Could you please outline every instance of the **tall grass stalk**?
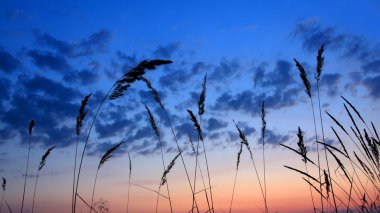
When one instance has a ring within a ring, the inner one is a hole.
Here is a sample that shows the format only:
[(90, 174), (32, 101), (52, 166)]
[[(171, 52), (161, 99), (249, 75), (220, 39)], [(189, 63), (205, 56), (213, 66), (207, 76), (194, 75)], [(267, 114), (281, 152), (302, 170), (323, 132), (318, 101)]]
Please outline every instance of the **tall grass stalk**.
[[(200, 164), (198, 163), (197, 169), (198, 169), (200, 174), (204, 190), (198, 191), (201, 192), (203, 191), (205, 194), (205, 196), (208, 208), (210, 209), (210, 205), (208, 195), (207, 189), (203, 174)], [(190, 132), (188, 132), (188, 135), (192, 150), (195, 155), (197, 154), (197, 152), (194, 146), (193, 141), (191, 137)], [(197, 147), (198, 145), (197, 150), (199, 147), (199, 142), (198, 140)], [(195, 199), (195, 195), (199, 192), (195, 193), (193, 199)], [(192, 206), (192, 210), (193, 209), (196, 207)], [(193, 200), (193, 204), (194, 206), (194, 202)]]
[(47, 160), (47, 157), (50, 155), (51, 151), (56, 147), (54, 146), (50, 148), (49, 148), (42, 157), (38, 168), (35, 182), (33, 197), (32, 206), (32, 213), (34, 212), (35, 197), (36, 193), (38, 178), (39, 178), (39, 174), (42, 169), (45, 165)]
[[(313, 121), (315, 134), (315, 140), (317, 143), (318, 139), (316, 122), (315, 113), (312, 95), (311, 92), (311, 86), (309, 80), (308, 80), (306, 72), (302, 65), (294, 58), (294, 60), (299, 71), (300, 71), (300, 75), (301, 79), (302, 80), (305, 87), (305, 91), (307, 94), (310, 100), (311, 108), (313, 117)], [(317, 159), (318, 167), (320, 167), (320, 158), (319, 147), (318, 143), (316, 144), (317, 150)], [(320, 169), (319, 171), (318, 169), (319, 175), (320, 190), (322, 193), (322, 184), (321, 177), (322, 177)], [(324, 204), (323, 202), (322, 195), (320, 196), (321, 206), (321, 210), (323, 213), (324, 209)]]
[(28, 175), (28, 171), (30, 155), (31, 147), (32, 135), (33, 129), (35, 125), (35, 121), (33, 120), (32, 119), (29, 123), (28, 131), (29, 135), (29, 142), (28, 149), (27, 162), (25, 174), (25, 177), (23, 191), (22, 201), (21, 208), (21, 213), (23, 212), (24, 202), (26, 186), (27, 179)]
[(97, 181), (98, 174), (100, 169), (105, 163), (106, 162), (113, 156), (114, 152), (116, 152), (124, 142), (120, 142), (109, 149), (105, 152), (101, 158), (97, 168), (95, 179), (93, 187), (91, 202), (91, 204), (90, 213), (92, 212), (93, 208), (93, 200), (95, 192), (95, 189)]
[[(160, 107), (163, 111), (165, 115), (167, 121), (170, 127), (171, 132), (173, 136), (174, 140), (176, 144), (177, 149), (183, 165), (186, 175), (192, 194), (192, 195), (195, 193), (193, 189), (192, 185), (187, 168), (182, 153), (182, 151), (179, 145), (178, 140), (173, 127), (171, 120), (165, 107), (161, 101), (161, 100), (156, 89), (154, 88), (149, 80), (143, 77), (140, 79), (143, 80), (152, 93), (155, 100)], [(199, 213), (199, 210), (196, 199), (195, 199), (194, 203), (195, 202), (197, 213)], [(192, 211), (193, 213), (193, 208)]]
[(128, 183), (127, 201), (127, 207), (126, 211), (127, 213), (129, 212), (129, 208), (130, 192), (131, 181), (132, 169), (132, 163), (130, 153), (128, 149), (127, 151), (129, 162), (129, 168)]
[(6, 180), (3, 176), (2, 179), (2, 198), (0, 206), (0, 212), (2, 212), (2, 208), (4, 201), (5, 197), (6, 185)]
[(265, 207), (267, 206), (264, 193), (263, 187), (257, 170), (256, 165), (254, 161), (252, 152), (250, 148), (249, 143), (245, 135), (241, 129), (238, 126), (233, 119), (233, 122), (237, 129), (239, 134), (239, 138), (241, 139), (241, 143), (243, 143), (247, 149), (249, 153), (251, 161), (253, 165), (256, 176), (258, 180), (259, 185), (263, 199)]
[[(317, 58), (317, 66), (315, 78), (316, 79), (317, 91), (317, 95), (319, 111), (320, 122), (322, 134), (322, 137), (323, 143), (326, 143), (325, 138), (323, 122), (321, 106), (320, 93), (319, 83), (321, 76), (322, 70), (324, 63), (324, 58), (323, 54), (324, 50), (324, 45), (321, 45), (321, 46), (318, 51)], [(326, 149), (326, 145), (324, 148), (325, 155), (325, 159), (329, 177), (331, 180), (331, 176), (329, 162)], [(331, 188), (333, 197), (334, 205), (336, 213), (338, 213), (338, 211), (336, 203), (334, 189), (334, 187), (331, 183)]]
[[(160, 133), (157, 126), (154, 118), (149, 108), (145, 105), (149, 118), (151, 126), (152, 129), (156, 136), (159, 143), (161, 156), (161, 159), (163, 167), (163, 171), (165, 171), (166, 167), (164, 158), (162, 141), (161, 140)], [(171, 212), (173, 212), (171, 199), (170, 196), (169, 184), (167, 180), (166, 186), (168, 195), (168, 198)], [(157, 213), (158, 209), (159, 199), (160, 196), (159, 195), (161, 188), (161, 184), (159, 184), (159, 187), (156, 202), (156, 213)]]
[(77, 114), (76, 125), (76, 135), (77, 137), (75, 151), (74, 165), (73, 178), (72, 197), (72, 204), (71, 202), (72, 208), (72, 212), (74, 212), (74, 208), (73, 206), (75, 194), (75, 187), (77, 160), (78, 149), (79, 141), (79, 137), (81, 133), (81, 128), (83, 124), (83, 120), (84, 120), (88, 112), (85, 108), (91, 95), (91, 93), (85, 97), (81, 102), (81, 104), (78, 115)]
[[(199, 125), (201, 128), (202, 124), (202, 117), (205, 112), (205, 105), (207, 86), (206, 88), (207, 82), (207, 73), (206, 71), (202, 84), (202, 90), (199, 97), (198, 104)], [(211, 202), (211, 209), (210, 206), (210, 202), (208, 197), (207, 190), (205, 190), (206, 198), (207, 203), (209, 211), (212, 210), (210, 211), (214, 212), (213, 199), (212, 192), (212, 188), (210, 176), (209, 172), (207, 156), (205, 146), (204, 144), (203, 137), (199, 137), (198, 140), (197, 147), (197, 151), (196, 160), (197, 162), (198, 153), (199, 139), (202, 139), (202, 142), (203, 148), (206, 164), (207, 172), (208, 176)], [(194, 186), (194, 190), (195, 192), (196, 178), (196, 172), (195, 170)], [(203, 180), (203, 176), (201, 173), (202, 177), (202, 181)]]
[(231, 213), (232, 209), (232, 206), (234, 198), (236, 184), (238, 171), (239, 166), (240, 162), (240, 159), (242, 151), (243, 144), (241, 141), (240, 145), (239, 152), (238, 150), (237, 158), (235, 174), (233, 188), (231, 200), (230, 204), (229, 213)]
[(107, 99), (114, 100), (119, 98), (124, 95), (125, 91), (136, 81), (141, 79), (141, 77), (145, 74), (145, 70), (154, 70), (158, 66), (173, 63), (169, 60), (161, 60), (157, 59), (148, 61), (146, 60), (142, 61), (139, 65), (133, 68), (122, 76), (117, 80), (115, 81), (101, 101), (97, 109), (88, 131), (85, 141), (84, 147), (82, 153), (77, 175), (75, 189), (75, 194), (73, 206), (73, 213), (77, 212), (76, 211), (76, 204), (79, 184), (80, 176), (83, 160), (90, 136), (96, 120), (100, 112), (100, 110)]
[(265, 101), (262, 102), (261, 114), (262, 126), (261, 130), (262, 142), (262, 150), (263, 164), (264, 180), (263, 178), (264, 183), (264, 187), (265, 211), (267, 213), (269, 212), (267, 205), (267, 195), (266, 178), (266, 169), (265, 152), (265, 134), (266, 128), (265, 111)]

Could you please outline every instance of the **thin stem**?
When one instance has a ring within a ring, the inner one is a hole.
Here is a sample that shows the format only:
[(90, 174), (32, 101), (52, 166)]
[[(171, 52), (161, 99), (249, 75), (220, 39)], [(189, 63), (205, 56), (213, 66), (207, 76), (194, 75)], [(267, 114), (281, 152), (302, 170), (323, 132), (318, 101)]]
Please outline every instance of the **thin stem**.
[[(91, 132), (95, 123), (96, 119), (98, 116), (101, 108), (105, 102), (112, 90), (116, 84), (113, 84), (112, 86), (104, 97), (100, 104), (99, 105), (97, 110), (95, 114), (89, 129), (88, 133), (86, 137), (85, 144), (82, 153), (78, 171), (76, 182), (75, 190), (75, 194), (78, 194), (78, 187), (80, 176), (83, 160), (84, 156), (87, 146)], [(75, 196), (74, 201), (73, 207), (74, 211), (73, 212), (75, 213), (76, 211), (76, 206), (77, 196)]]
[(93, 209), (93, 201), (95, 190), (96, 185), (97, 181), (97, 180), (99, 169), (97, 169), (97, 170), (94, 183), (93, 188), (91, 202), (91, 204), (90, 207), (91, 205), (90, 212), (91, 213)]
[[(199, 140), (202, 139), (202, 141), (201, 141), (203, 146), (205, 159), (206, 161), (207, 171), (209, 183), (210, 195), (211, 203), (211, 207), (210, 209), (209, 199), (207, 193), (207, 189), (205, 189), (206, 198), (209, 212), (211, 209), (213, 213), (214, 211), (213, 202), (211, 181), (210, 178), (209, 172), (207, 159), (205, 146), (204, 144), (203, 137), (198, 136), (197, 153), (197, 158), (199, 153), (198, 152)], [(202, 117), (203, 116), (199, 115), (199, 123), (200, 127), (202, 123)], [(202, 175), (202, 179), (204, 186), (204, 188), (206, 188), (204, 182), (202, 173), (200, 174)], [(195, 179), (194, 181), (194, 192), (195, 190)], [(201, 172), (201, 168), (199, 164), (198, 164), (200, 171)]]
[(37, 184), (38, 179), (39, 175), (39, 170), (37, 173), (34, 189), (33, 199), (32, 206), (32, 213), (34, 212), (35, 197), (36, 194)]
[(238, 168), (237, 170), (236, 168), (234, 181), (233, 188), (232, 196), (230, 204), (229, 213), (231, 213), (233, 200), (234, 200), (234, 196), (236, 183), (238, 171)]
[[(166, 168), (166, 167), (164, 159), (162, 144), (161, 138), (158, 135), (157, 137), (159, 142), (160, 148), (162, 163), (164, 172)], [(169, 203), (171, 211), (172, 212), (173, 212), (171, 200), (170, 195), (169, 184), (167, 179), (166, 184), (166, 186), (167, 190)], [(157, 197), (156, 206), (156, 213), (157, 213), (158, 209), (159, 199), (160, 196), (159, 195), (161, 187), (161, 183), (159, 186)]]
[[(178, 151), (180, 154), (181, 159), (188, 181), (190, 188), (192, 192), (193, 195), (194, 193), (193, 189), (189, 176), (184, 159), (183, 158), (182, 152), (179, 146), (179, 144), (175, 133), (169, 117), (167, 112), (165, 108), (163, 106), (162, 110), (163, 109), (168, 122), (176, 144), (177, 146)], [(199, 213), (198, 205), (197, 204), (196, 200), (195, 198), (195, 203), (197, 211), (197, 213)]]
[[(318, 141), (317, 129), (316, 124), (315, 112), (314, 111), (313, 100), (311, 96), (310, 97), (310, 101), (312, 109), (313, 120), (314, 124), (315, 136), (315, 140)], [(321, 170), (319, 170), (319, 179), (321, 195), (320, 197), (321, 203), (322, 212), (323, 212), (324, 206), (322, 196), (322, 189), (321, 174)], [(317, 142), (317, 162), (319, 169), (320, 167), (320, 160), (319, 147)]]
[(76, 146), (75, 153), (74, 165), (73, 180), (72, 196), (72, 212), (74, 212), (74, 208), (73, 206), (75, 194), (75, 186), (76, 174), (77, 158), (78, 149), (79, 141), (79, 136), (77, 136)]
[(2, 196), (2, 200), (0, 206), (0, 212), (2, 212), (2, 208), (4, 201), (5, 195), (5, 191), (3, 191)]
[(132, 165), (131, 167), (132, 164), (130, 154), (128, 150), (127, 151), (127, 152), (129, 160), (129, 166), (130, 164), (129, 172), (128, 185), (127, 200), (127, 210), (126, 212), (128, 213), (129, 211), (129, 206), (130, 194), (131, 178), (131, 169)]
[[(313, 207), (314, 213), (316, 213), (316, 209), (314, 200), (312, 191), (311, 186), (310, 184), (309, 186), (311, 197)], [(309, 173), (306, 162), (305, 160), (305, 169), (307, 174), (309, 175)], [(309, 182), (310, 182), (310, 178), (308, 177), (307, 177)]]
[(29, 146), (28, 150), (27, 163), (25, 175), (24, 185), (23, 192), (22, 202), (21, 209), (21, 213), (23, 212), (24, 200), (25, 197), (26, 183), (28, 175), (29, 160), (30, 158), (31, 144), (32, 136), (30, 133), (29, 138)]
[[(319, 110), (320, 122), (321, 126), (322, 134), (323, 143), (325, 144), (326, 142), (325, 140), (324, 129), (322, 115), (321, 107), (320, 94), (319, 84), (319, 80), (317, 80), (317, 90), (318, 102)], [(330, 168), (328, 159), (327, 154), (326, 146), (324, 147), (325, 157), (326, 162), (329, 178), (331, 180)], [(338, 213), (335, 197), (334, 188), (332, 182), (331, 185), (332, 193), (333, 197), (334, 205), (336, 213)]]

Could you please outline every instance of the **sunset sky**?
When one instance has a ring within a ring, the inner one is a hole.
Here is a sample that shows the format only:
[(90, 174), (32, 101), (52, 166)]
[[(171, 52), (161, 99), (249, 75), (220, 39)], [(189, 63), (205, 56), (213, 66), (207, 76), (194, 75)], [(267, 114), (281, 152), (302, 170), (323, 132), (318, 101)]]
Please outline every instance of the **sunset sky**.
[[(56, 145), (40, 174), (36, 197), (35, 212), (70, 212), (75, 145), (76, 141), (75, 124), (81, 101), (87, 94), (92, 93), (80, 141), (81, 150), (90, 123), (100, 102), (109, 89), (118, 78), (144, 60), (165, 59), (174, 62), (148, 71), (145, 76), (158, 91), (163, 103), (167, 108), (192, 179), (194, 175), (195, 160), (188, 138), (189, 131), (196, 143), (197, 135), (186, 109), (198, 113), (198, 101), (204, 76), (208, 75), (205, 111), (201, 124), (208, 156), (214, 199), (215, 212), (228, 212), (234, 179), (240, 140), (233, 119), (239, 125), (250, 143), (260, 178), (264, 179), (261, 137), (261, 104), (265, 100), (267, 128), (265, 142), (267, 195), (269, 212), (310, 212), (312, 208), (309, 189), (301, 175), (282, 167), (288, 165), (303, 170), (304, 165), (299, 156), (281, 147), (280, 142), (296, 148), (298, 125), (302, 128), (311, 159), (316, 157), (313, 117), (309, 101), (293, 59), (300, 61), (307, 71), (315, 101), (315, 85), (316, 55), (321, 44), (325, 45), (325, 62), (320, 83), (322, 112), (328, 111), (348, 127), (351, 123), (344, 109), (341, 94), (352, 102), (368, 121), (380, 127), (380, 3), (374, 0), (302, 1), (291, 0), (265, 1), (120, 1), (16, 1), (2, 0), (0, 4), (0, 153), (0, 176), (7, 179), (5, 198), (14, 212), (20, 211), (28, 148), (28, 125), (31, 118), (36, 121), (33, 138), (24, 212), (31, 211), (34, 182), (40, 159), (48, 148)], [(163, 170), (158, 142), (151, 128), (144, 103), (151, 109), (163, 138), (166, 164), (178, 153), (168, 122), (144, 82), (135, 82), (120, 99), (106, 101), (95, 124), (84, 160), (82, 174), (78, 193), (89, 203), (96, 171), (101, 155), (116, 143), (126, 141), (120, 150), (99, 171), (95, 200), (104, 199), (112, 212), (126, 212), (129, 165), (127, 149), (132, 157), (132, 183), (157, 190)], [(232, 211), (237, 213), (262, 212), (264, 206), (259, 186), (246, 148), (242, 153)], [(188, 212), (191, 208), (192, 196), (182, 164), (179, 159), (168, 175), (174, 212)], [(156, 203), (156, 194), (133, 184), (130, 189), (130, 212), (154, 212)], [(323, 113), (326, 141), (331, 144), (337, 144), (337, 140), (330, 128), (334, 123)], [(167, 200), (161, 198), (159, 212), (169, 212)], [(197, 197), (203, 212), (207, 210), (204, 195), (200, 193)], [(202, 154), (199, 159), (206, 179), (206, 168)], [(79, 200), (78, 210), (89, 211)], [(321, 128), (319, 124), (316, 129), (321, 138)], [(196, 187), (199, 191), (203, 186), (198, 182)]]

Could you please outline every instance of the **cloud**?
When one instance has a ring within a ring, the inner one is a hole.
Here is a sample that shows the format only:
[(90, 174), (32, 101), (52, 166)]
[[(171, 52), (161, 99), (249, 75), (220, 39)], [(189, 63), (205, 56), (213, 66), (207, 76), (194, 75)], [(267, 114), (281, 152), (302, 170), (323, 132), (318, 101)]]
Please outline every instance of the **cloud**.
[(91, 71), (88, 69), (84, 69), (79, 71), (68, 72), (64, 74), (63, 79), (65, 82), (72, 83), (78, 83), (82, 85), (90, 85), (96, 83), (99, 77), (97, 72), (93, 71)]
[[(211, 69), (211, 65), (209, 65), (203, 62), (195, 62), (197, 63), (192, 64), (190, 68), (189, 67), (185, 67), (174, 69), (166, 69), (166, 74), (160, 77), (159, 81), (159, 85), (163, 88), (167, 88), (171, 90), (172, 91), (176, 91), (181, 90), (191, 83), (191, 79), (192, 79), (196, 77), (200, 74), (205, 75), (203, 74)], [(200, 82), (199, 85), (201, 84)]]
[(210, 80), (218, 82), (219, 81), (225, 81), (229, 79), (235, 78), (239, 76), (240, 76), (240, 70), (241, 66), (237, 59), (231, 60), (223, 59), (215, 68), (211, 74), (209, 75)]
[(79, 107), (79, 97), (80, 93), (76, 90), (65, 86), (51, 79), (37, 76), (33, 78), (20, 77), (17, 83), (19, 87), (14, 93), (10, 93), (7, 107), (0, 110), (0, 115), (2, 126), (0, 130), (1, 138), (5, 141), (14, 140), (17, 136), (21, 136), (21, 142), (26, 144), (27, 138), (27, 125), (32, 118), (36, 121), (36, 127), (34, 133), (35, 143), (47, 147), (54, 144), (60, 147), (70, 146), (75, 140), (75, 121), (76, 113)]
[[(265, 133), (265, 142), (266, 144), (275, 145), (279, 145), (280, 143), (284, 143), (288, 141), (291, 137), (290, 135), (284, 135), (276, 132), (272, 130), (267, 129)], [(261, 136), (257, 143), (262, 143), (262, 137)]]
[(98, 123), (95, 128), (99, 139), (103, 139), (106, 138), (121, 135), (126, 133), (124, 132), (131, 132), (132, 129), (133, 131), (132, 121), (124, 118), (125, 119), (117, 119), (111, 122), (103, 123)]
[(379, 99), (380, 97), (380, 83), (379, 85), (380, 79), (380, 75), (376, 75), (378, 76), (364, 78), (363, 81), (364, 85), (368, 90), (370, 95), (375, 99)]
[(8, 52), (2, 49), (0, 45), (0, 70), (2, 70), (7, 73), (11, 73), (20, 67), (20, 63), (19, 60), (14, 57)]
[(341, 74), (335, 73), (331, 74), (326, 74), (322, 75), (321, 84), (321, 86), (326, 86), (327, 88), (327, 93), (330, 97), (334, 97), (338, 94), (339, 88), (338, 88), (341, 77), (342, 77)]
[(27, 55), (31, 57), (33, 59), (33, 63), (38, 67), (42, 69), (46, 69), (62, 73), (71, 70), (71, 67), (66, 60), (66, 59), (60, 56), (48, 51), (32, 50), (31, 50), (27, 52)]
[(215, 118), (209, 118), (207, 121), (206, 130), (211, 131), (209, 132), (215, 131), (228, 126), (228, 123), (217, 119)]
[(67, 42), (56, 38), (46, 33), (42, 33), (38, 31), (34, 31), (34, 36), (37, 44), (43, 47), (46, 47), (52, 50), (57, 54), (63, 56), (76, 58), (75, 57), (87, 56), (92, 55), (96, 53), (103, 53), (107, 52), (108, 48), (108, 44), (112, 37), (110, 32), (106, 30), (100, 30), (94, 33), (93, 33), (86, 38), (71, 42)]
[(295, 82), (293, 73), (291, 73), (293, 67), (294, 67), (290, 62), (283, 60), (277, 60), (274, 69), (270, 72), (267, 71), (267, 65), (264, 63), (260, 64), (254, 71), (254, 75), (253, 79), (256, 86), (257, 85), (266, 88), (273, 88), (277, 90), (283, 90), (287, 88), (293, 84)]
[(327, 27), (323, 28), (319, 23), (318, 19), (313, 18), (311, 19), (307, 19), (297, 23), (292, 33), (295, 38), (302, 38), (302, 46), (307, 50), (312, 52), (316, 52), (322, 43), (327, 47), (332, 49), (335, 48), (340, 48), (346, 43), (350, 41), (350, 36), (343, 34), (337, 34), (335, 28), (331, 27)]
[(300, 93), (300, 89), (296, 88), (292, 88), (282, 91), (281, 90), (273, 92), (272, 94), (268, 93), (269, 94), (259, 93), (260, 94), (255, 93), (251, 90), (245, 90), (241, 92), (235, 94), (231, 94), (226, 92), (222, 93), (217, 99), (215, 103), (212, 107), (212, 109), (222, 111), (239, 111), (250, 114), (254, 116), (258, 115), (260, 113), (262, 101), (266, 100), (265, 101), (267, 110), (272, 109), (279, 109), (281, 108), (295, 105), (298, 101), (298, 96)]
[(174, 53), (179, 51), (181, 44), (180, 42), (173, 42), (175, 43), (171, 43), (164, 45), (159, 45), (153, 52), (154, 55), (159, 58), (168, 59), (172, 58), (172, 57)]
[(4, 78), (0, 78), (0, 91), (3, 91), (0, 94), (0, 107), (3, 108), (4, 108), (5, 102), (9, 100), (11, 87), (11, 83), (8, 79)]
[[(353, 62), (359, 63), (361, 71), (350, 72), (350, 77), (355, 76), (352, 82), (346, 84), (345, 88), (352, 92), (356, 93), (358, 85), (362, 85), (368, 89), (369, 96), (374, 99), (378, 99), (377, 87), (374, 81), (380, 73), (380, 44), (372, 42), (366, 38), (348, 33), (344, 33), (338, 32), (336, 28), (332, 27), (322, 27), (317, 19), (309, 19), (300, 22), (296, 25), (292, 33), (293, 37), (301, 40), (303, 48), (314, 53), (315, 53), (321, 44), (325, 44), (326, 50), (340, 54), (341, 59), (353, 61), (352, 59), (357, 60)], [(336, 85), (328, 89), (329, 96), (336, 95), (337, 89)], [(335, 80), (333, 76), (328, 76), (329, 80), (334, 81), (338, 80), (339, 76), (335, 76)], [(358, 84), (359, 82), (363, 84)]]

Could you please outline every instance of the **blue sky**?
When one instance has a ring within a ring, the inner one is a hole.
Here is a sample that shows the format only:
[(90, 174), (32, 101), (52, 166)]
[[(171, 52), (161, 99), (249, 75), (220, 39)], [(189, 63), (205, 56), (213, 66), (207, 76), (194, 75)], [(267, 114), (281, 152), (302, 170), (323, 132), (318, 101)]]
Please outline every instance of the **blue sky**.
[[(238, 146), (238, 136), (231, 120), (237, 120), (254, 144), (260, 139), (260, 104), (265, 99), (268, 115), (268, 141), (271, 149), (279, 149), (278, 144), (294, 142), (296, 126), (302, 126), (311, 142), (313, 128), (308, 100), (292, 58), (297, 58), (307, 69), (310, 80), (313, 80), (317, 51), (321, 44), (325, 44), (325, 63), (321, 83), (323, 108), (346, 120), (340, 94), (353, 102), (364, 115), (378, 125), (380, 121), (378, 115), (380, 95), (380, 30), (380, 2), (369, 0), (351, 1), (194, 1), (189, 2), (169, 1), (76, 1), (2, 1), (0, 12), (0, 75), (0, 118), (1, 175), (21, 178), (23, 166), (14, 156), (26, 157), (27, 126), (30, 119), (36, 119), (36, 129), (34, 138), (35, 162), (39, 159), (38, 153), (53, 145), (57, 145), (57, 151), (66, 156), (73, 154), (75, 139), (75, 119), (82, 98), (89, 93), (93, 93), (89, 103), (88, 123), (101, 99), (116, 79), (145, 59), (171, 59), (173, 63), (148, 72), (146, 76), (158, 90), (174, 122), (176, 131), (186, 151), (190, 153), (187, 131), (194, 131), (186, 109), (196, 110), (202, 80), (207, 71), (208, 76), (206, 106), (206, 114), (202, 122), (210, 149), (216, 152)], [(115, 101), (107, 101), (101, 112), (90, 141), (89, 157), (94, 160), (113, 144), (121, 140), (128, 140), (126, 147), (136, 156), (157, 157), (158, 147), (149, 125), (143, 102), (151, 108), (164, 135), (167, 153), (175, 153), (167, 123), (151, 95), (142, 83), (138, 82), (129, 89), (125, 97)], [(8, 170), (5, 166), (7, 161), (19, 169)], [(329, 131), (328, 138), (334, 143), (334, 136)]]

